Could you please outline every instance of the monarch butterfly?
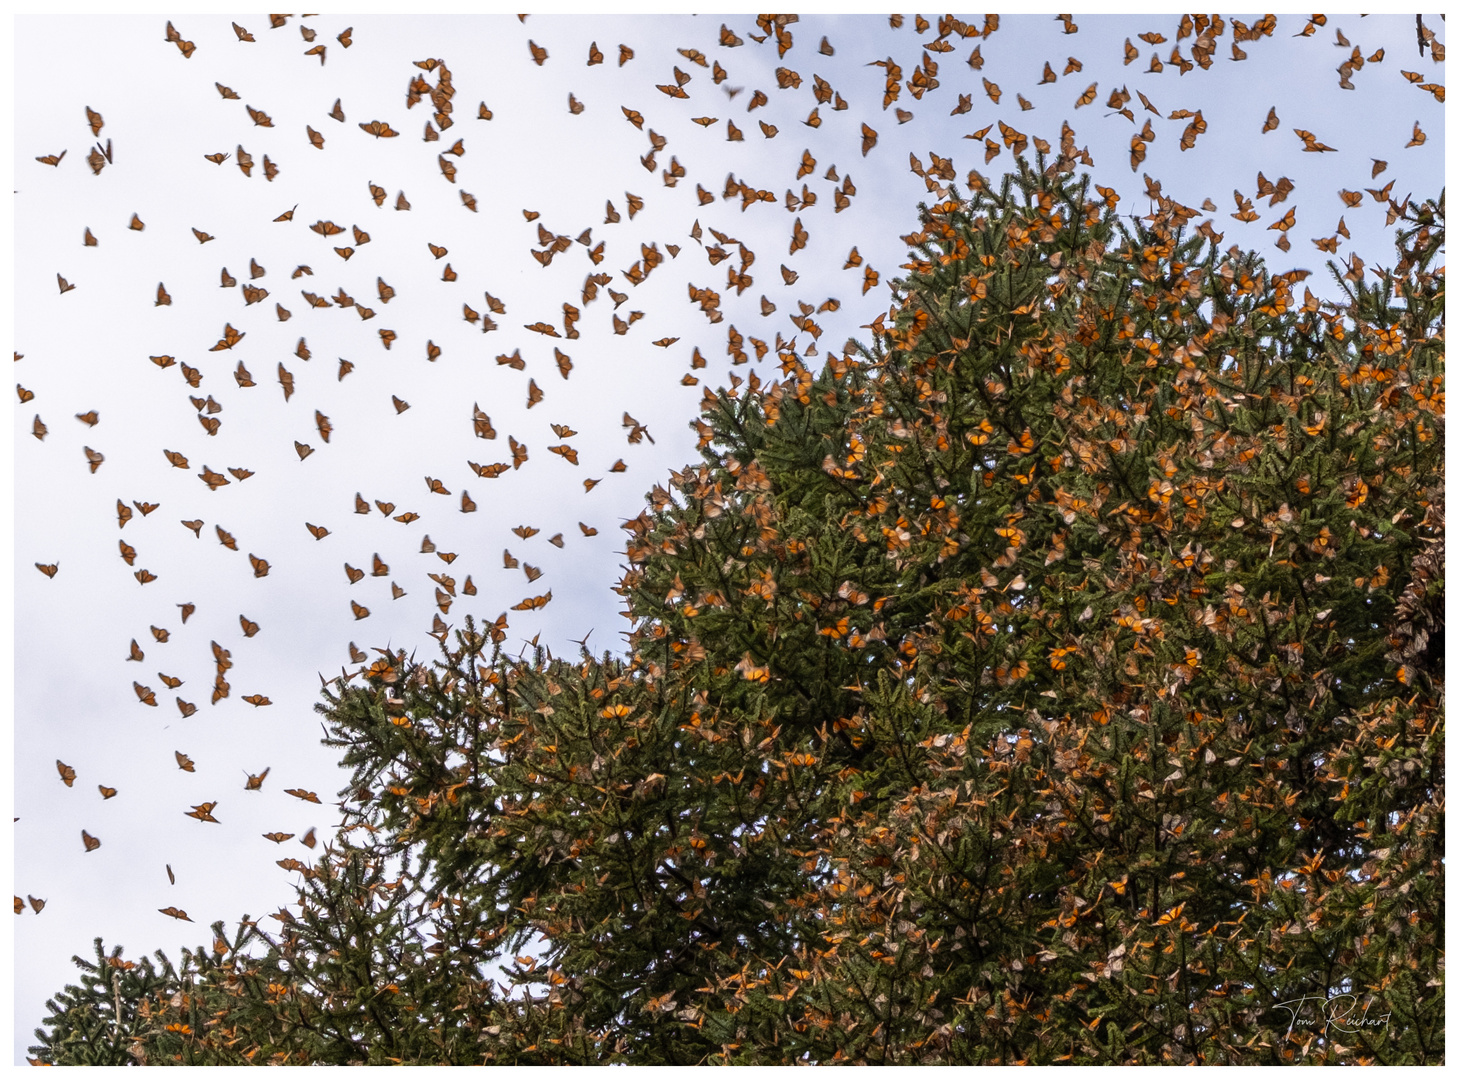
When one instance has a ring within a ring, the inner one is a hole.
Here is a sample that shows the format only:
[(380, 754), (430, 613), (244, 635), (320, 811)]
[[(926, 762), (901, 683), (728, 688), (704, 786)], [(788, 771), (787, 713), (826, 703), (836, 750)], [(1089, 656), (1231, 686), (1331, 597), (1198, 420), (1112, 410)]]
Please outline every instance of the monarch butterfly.
[(218, 351), (230, 349), (240, 341), (247, 334), (238, 332), (229, 323), (225, 323), (223, 337), (208, 351)]
[(202, 822), (221, 823), (212, 814), (212, 810), (217, 806), (217, 801), (211, 801), (193, 806), (185, 815), (192, 817)]
[(1294, 128), (1293, 131), (1303, 143), (1303, 152), (1323, 152), (1334, 151), (1335, 149), (1316, 140), (1315, 136), (1309, 131)]
[(399, 133), (390, 128), (389, 124), (378, 120), (359, 124), (360, 129), (377, 138), (386, 137), (396, 137)]
[(228, 472), (241, 482), (254, 474), (251, 470), (239, 468), (229, 467)]
[(180, 909), (173, 906), (157, 909), (161, 913), (182, 921), (192, 921), (185, 910)]
[(139, 662), (143, 660), (145, 655), (143, 651), (137, 644), (135, 638), (131, 640), (129, 652), (128, 661), (135, 661)]
[(50, 166), (58, 166), (59, 162), (63, 159), (67, 151), (63, 150), (59, 155), (48, 155), (35, 157), (37, 161)]
[(98, 785), (98, 789), (104, 800), (108, 800), (116, 795), (118, 789), (113, 788), (102, 785)]
[(54, 578), (58, 570), (58, 564), (44, 564), (37, 562), (35, 564), (38, 570), (49, 578)]
[(551, 590), (543, 595), (524, 599), (519, 603), (512, 606), (511, 610), (515, 610), (526, 611), (539, 609), (546, 606), (550, 601), (552, 597)]
[(73, 768), (58, 759), (56, 763), (59, 775), (63, 782), (68, 788), (73, 786), (77, 774)]
[(317, 149), (323, 150), (325, 143), (324, 136), (310, 126), (306, 124), (306, 134), (309, 142)]
[(242, 700), (256, 707), (262, 707), (272, 704), (271, 700), (266, 696), (257, 694), (243, 696)]
[(316, 846), (315, 829), (311, 828), (301, 839), (301, 844), (311, 849)]
[(256, 791), (261, 790), (262, 785), (271, 768), (265, 768), (261, 774), (249, 774), (245, 786), (245, 791)]
[(232, 26), (239, 41), (244, 42), (254, 42), (255, 38), (252, 34), (235, 22), (233, 22)]
[(285, 789), (285, 793), (305, 801), (317, 804), (320, 804), (320, 800), (315, 793), (301, 789)]
[(254, 570), (254, 575), (257, 579), (268, 575), (269, 569), (269, 563), (265, 560), (257, 557), (250, 553), (249, 558)]
[(369, 616), (370, 612), (368, 608), (364, 607), (356, 602), (351, 601), (350, 605), (355, 618), (357, 621)]
[(236, 92), (220, 83), (214, 83), (223, 99), (240, 100), (239, 96)]
[(325, 63), (327, 47), (323, 44), (313, 45), (311, 49), (305, 51), (303, 55), (307, 56), (314, 55), (318, 55), (322, 65)]
[(82, 829), (81, 834), (82, 841), (86, 852), (90, 852), (95, 850), (101, 846), (101, 841)]
[(292, 833), (275, 832), (260, 834), (265, 838), (280, 844), (296, 835)]

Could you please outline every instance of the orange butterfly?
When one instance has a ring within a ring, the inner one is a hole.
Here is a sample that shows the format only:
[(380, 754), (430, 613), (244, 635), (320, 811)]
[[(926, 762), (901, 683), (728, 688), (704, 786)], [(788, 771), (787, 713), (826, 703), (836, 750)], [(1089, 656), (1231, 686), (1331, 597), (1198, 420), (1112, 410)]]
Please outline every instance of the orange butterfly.
[(229, 323), (225, 323), (223, 337), (208, 351), (218, 351), (230, 349), (240, 341), (247, 334), (238, 332)]
[(261, 790), (262, 785), (271, 768), (265, 768), (261, 774), (249, 774), (245, 786), (245, 791), (256, 791)]
[(221, 823), (212, 814), (212, 810), (217, 806), (217, 801), (211, 801), (193, 806), (191, 810), (185, 813), (186, 816), (192, 817), (202, 822)]
[(81, 836), (85, 850), (88, 853), (95, 850), (101, 846), (100, 840), (92, 836), (84, 830), (81, 830)]
[(388, 123), (380, 121), (372, 121), (368, 123), (362, 123), (358, 126), (363, 130), (377, 138), (386, 137), (396, 137), (399, 133), (391, 129)]

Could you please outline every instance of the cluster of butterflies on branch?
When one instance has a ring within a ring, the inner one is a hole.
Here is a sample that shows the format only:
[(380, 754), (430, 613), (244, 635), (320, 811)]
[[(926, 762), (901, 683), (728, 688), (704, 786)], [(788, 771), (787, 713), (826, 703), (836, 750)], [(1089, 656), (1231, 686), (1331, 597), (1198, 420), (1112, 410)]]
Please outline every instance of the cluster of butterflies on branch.
[[(676, 152), (661, 160), (671, 141), (652, 126), (653, 114), (665, 114), (675, 123), (686, 121), (707, 132), (724, 130), (726, 142), (743, 142), (757, 124), (762, 143), (782, 135), (783, 126), (769, 122), (771, 95), (782, 92), (810, 107), (799, 124), (814, 131), (832, 123), (837, 113), (860, 109), (847, 128), (849, 154), (858, 149), (868, 168), (880, 163), (871, 156), (884, 135), (862, 117), (878, 103), (850, 100), (819, 72), (806, 75), (785, 63), (795, 44), (796, 15), (761, 15), (748, 39), (778, 52), (774, 86), (755, 90), (742, 102), (743, 87), (726, 85), (731, 75), (724, 65), (747, 40), (727, 25), (721, 25), (716, 42), (703, 42), (709, 52), (688, 46), (676, 49), (680, 59), (644, 82), (644, 101), (617, 103), (613, 121), (626, 123), (625, 133), (647, 138), (632, 150), (642, 167), (663, 184), (666, 198), (684, 207), (685, 230), (674, 242), (642, 242), (628, 254), (633, 264), (615, 273), (602, 268), (610, 256), (607, 239), (593, 234), (635, 219), (645, 208), (647, 197), (626, 191), (605, 200), (601, 219), (583, 220), (583, 206), (552, 208), (553, 217), (579, 216), (569, 227), (547, 220), (539, 209), (523, 208), (522, 219), (536, 230), (528, 252), (544, 270), (580, 247), (584, 260), (582, 284), (566, 297), (554, 298), (550, 318), (533, 311), (520, 326), (552, 349), (552, 369), (566, 382), (578, 362), (561, 347), (580, 338), (584, 312), (605, 294), (614, 306), (603, 328), (624, 337), (647, 313), (632, 309), (619, 313), (634, 291), (693, 242), (711, 272), (724, 262), (725, 282), (720, 288), (688, 282), (688, 303), (713, 326), (726, 322), (723, 307), (732, 293), (736, 301), (754, 286), (757, 252), (724, 229), (703, 226), (696, 214), (781, 206), (792, 219), (781, 231), (785, 253), (777, 277), (786, 288), (794, 286), (804, 270), (790, 269), (797, 253), (810, 249), (813, 230), (804, 223), (816, 212), (823, 221), (851, 208), (858, 193), (850, 173), (804, 149), (784, 171), (785, 191), (764, 188), (729, 174), (723, 184), (694, 177)], [(391, 267), (378, 267), (371, 296), (356, 297), (341, 286), (333, 294), (310, 282), (317, 275), (313, 264), (334, 255), (340, 266), (367, 262), (373, 234), (406, 232), (409, 220), (390, 214), (368, 230), (352, 220), (347, 226), (322, 215), (301, 231), (300, 244), (314, 244), (314, 253), (287, 271), (272, 270), (250, 257), (245, 279), (222, 266), (218, 280), (229, 296), (241, 296), (244, 314), (229, 313), (212, 344), (198, 344), (199, 351), (238, 359), (228, 374), (240, 393), (259, 389), (261, 357), (249, 354), (248, 330), (273, 301), (272, 317), (282, 323), (299, 316), (317, 321), (349, 310), (361, 323), (370, 322), (382, 351), (410, 347), (429, 364), (441, 360), (447, 349), (432, 338), (384, 326), (401, 291), (382, 277)], [(910, 74), (891, 56), (870, 61), (885, 78), (879, 109), (899, 127), (913, 121), (914, 113), (906, 105), (930, 107), (942, 80), (967, 84), (967, 93), (957, 89), (950, 118), (971, 114), (979, 91), (997, 108), (1005, 97), (1002, 87), (984, 75), (984, 47), (994, 48), (1001, 25), (998, 15), (987, 15), (977, 24), (945, 15), (936, 21), (935, 35), (918, 44), (920, 54)], [(453, 130), (461, 121), (452, 71), (443, 59), (431, 57), (415, 61), (404, 86), (405, 110), (424, 106), (422, 141), (436, 158), (435, 167), (465, 214), (495, 211), (465, 188), (473, 179), (474, 135)], [(1127, 67), (1143, 56), (1149, 61), (1145, 75), (1212, 68), (1223, 42), (1229, 45), (1231, 62), (1240, 61), (1277, 31), (1278, 18), (1270, 14), (1250, 24), (1217, 16), (1184, 15), (1173, 30), (1174, 41), (1153, 30), (1124, 39), (1122, 63)], [(292, 154), (327, 153), (345, 139), (400, 140), (405, 116), (355, 118), (351, 125), (342, 96), (335, 98), (332, 108), (287, 137), (265, 136), (270, 153), (236, 144), (201, 154), (217, 168), (236, 166), (245, 178), (262, 180), (265, 186), (289, 175)], [(1166, 135), (1154, 123), (1180, 125), (1179, 147), (1193, 150), (1209, 128), (1201, 109), (1161, 109), (1144, 90), (1105, 86), (1095, 80), (1068, 95), (1070, 116), (1103, 100), (1107, 115), (1130, 123), (1129, 166), (1138, 173), (1152, 143)], [(789, 317), (790, 338), (777, 329), (773, 342), (727, 326), (724, 350), (730, 368), (766, 358), (771, 349), (779, 356), (816, 356), (824, 328), (816, 319), (841, 311), (842, 301), (830, 296), (810, 303), (798, 299)], [(1069, 120), (1063, 120), (1056, 138), (1046, 139), (1000, 118), (960, 137), (971, 141), (986, 168), (1006, 150), (1022, 155), (1031, 143), (1042, 154), (1069, 164), (1094, 165), (1089, 149), (1079, 147)], [(227, 394), (221, 389), (202, 390), (203, 378), (218, 379), (219, 375), (171, 354), (159, 353), (148, 358), (160, 373), (176, 371), (182, 378), (171, 385), (189, 401), (205, 439), (217, 435), (226, 421)], [(469, 572), (459, 580), (450, 571), (459, 554), (442, 550), (425, 534), (418, 550), (441, 564), (426, 572), (438, 609), (429, 632), (444, 642), (451, 628), (444, 619), (459, 596), (476, 597), (480, 591)], [(215, 469), (195, 452), (157, 445), (157, 467), (191, 471), (210, 493), (250, 480), (255, 471), (238, 464)], [(1244, 225), (1261, 221), (1257, 200), (1267, 199), (1267, 210), (1286, 202), (1296, 185), (1285, 175), (1272, 180), (1259, 170), (1253, 182), (1234, 192), (1236, 211), (1229, 216)], [(486, 482), (522, 469), (531, 459), (527, 435), (508, 434), (503, 451), (459, 464), (458, 475)], [(460, 301), (461, 318), (474, 329), (510, 338), (517, 330), (502, 328), (508, 316), (507, 304), (487, 290)], [(1386, 61), (1383, 48), (1367, 51), (1351, 43), (1339, 28), (1334, 45), (1343, 50), (1337, 72), (1341, 89), (1353, 89), (1361, 72)], [(328, 333), (311, 322), (289, 358), (267, 360), (285, 404), (295, 395), (298, 366), (312, 360), (308, 335)], [(401, 189), (392, 201), (388, 190), (369, 176), (347, 181), (362, 214), (384, 210), (388, 202), (395, 212), (410, 212), (413, 203)], [(928, 191), (943, 197), (958, 177), (951, 158), (931, 151), (926, 162), (911, 153), (909, 169)], [(83, 119), (93, 141), (84, 160), (94, 176), (101, 177), (117, 163), (111, 139), (99, 142), (107, 121), (88, 104)], [(1407, 202), (1393, 197), (1393, 182), (1374, 188), (1355, 183), (1338, 191), (1345, 211), (1363, 206), (1365, 193), (1373, 204), (1386, 207), (1389, 225), (1402, 213)], [(430, 516), (391, 500), (354, 492), (352, 512), (365, 516), (376, 513), (405, 527)], [(429, 236), (412, 241), (414, 248), (440, 268), (440, 290), (464, 289), (443, 236)], [(311, 26), (296, 24), (306, 46), (301, 55), (323, 64), (354, 45), (354, 27), (345, 28), (327, 44)], [(424, 475), (422, 495), (452, 498), (461, 513), (474, 513), (480, 506), (467, 489), (438, 468), (439, 475)], [(214, 83), (222, 108), (243, 108), (254, 128), (266, 131), (276, 126), (268, 104), (258, 105), (223, 82)], [(313, 433), (292, 442), (300, 463), (329, 443), (337, 423), (317, 407), (313, 414)], [(862, 297), (882, 286), (882, 276), (853, 245), (847, 254), (833, 259), (839, 271), (856, 271)], [(580, 434), (572, 426), (551, 421), (552, 442), (546, 452), (575, 468), (587, 452), (568, 441)], [(462, 404), (458, 421), (487, 447), (502, 445), (491, 417), (474, 401), (468, 413)], [(1054, 84), (1071, 77), (1082, 84), (1085, 62), (1071, 55), (1063, 61), (1044, 60), (1035, 85)], [(390, 579), (391, 567), (377, 552), (358, 566), (341, 559), (346, 591), (367, 577)], [(230, 696), (231, 651), (221, 643), (212, 641), (215, 676), (210, 695), (213, 705)], [(212, 533), (224, 548), (247, 555), (255, 579), (269, 575), (271, 560), (240, 548), (235, 534), (214, 521)], [(544, 45), (531, 38), (524, 43), (525, 59), (537, 67), (573, 65), (550, 40)], [(142, 564), (138, 547), (119, 538), (119, 555), (141, 587), (150, 585), (163, 575)], [(190, 63), (206, 63), (207, 53), (168, 22), (162, 40)], [(134, 517), (146, 518), (161, 508), (158, 502), (118, 499), (116, 503), (116, 526), (123, 531)], [(181, 696), (182, 679), (158, 670), (156, 677), (185, 721), (200, 705)], [(1323, 139), (1339, 140), (1339, 135), (1291, 127), (1304, 152), (1322, 155), (1335, 151)], [(655, 442), (646, 425), (624, 410), (619, 424), (628, 445)], [(519, 555), (503, 550), (504, 570), (521, 570), (532, 587), (545, 571), (519, 554), (524, 548), (517, 544)], [(1277, 247), (1288, 250), (1287, 234), (1296, 226), (1296, 207), (1274, 213), (1265, 228), (1279, 233)], [(1443, 45), (1421, 19), (1417, 21), (1418, 48), (1437, 64), (1444, 59)], [(159, 707), (159, 692), (146, 675), (131, 681), (135, 699), (144, 707)], [(495, 367), (525, 373), (528, 365), (520, 344), (495, 355)], [(1341, 216), (1328, 235), (1311, 240), (1321, 252), (1336, 253), (1341, 239), (1351, 236)], [(1445, 88), (1419, 72), (1403, 71), (1404, 80), (1442, 103)], [(554, 594), (548, 589), (511, 602), (509, 611), (532, 612), (549, 605)], [(695, 345), (680, 384), (694, 387), (709, 361)], [(356, 674), (389, 668), (390, 652), (380, 650), (387, 659), (366, 667), (368, 655), (350, 642), (349, 653)], [(909, 26), (918, 37), (932, 33), (934, 24), (918, 14), (910, 21), (892, 15), (889, 26), (894, 32)], [(56, 272), (60, 295), (101, 285), (70, 270), (72, 278)], [(199, 802), (183, 813), (201, 823), (221, 823), (214, 813), (222, 800)], [(572, 116), (599, 105), (564, 85), (565, 107)], [(622, 457), (602, 464), (600, 476), (581, 480), (586, 495), (609, 474), (627, 471)], [(532, 373), (524, 390), (525, 410), (532, 410), (549, 396)], [(106, 454), (87, 445), (81, 465), (105, 479)], [(114, 238), (100, 223), (95, 232), (88, 224), (77, 246), (90, 249)], [(1200, 209), (1211, 216), (1197, 230), (1217, 242), (1216, 204), (1207, 198)], [(805, 65), (836, 56), (836, 47), (823, 35)], [(313, 542), (323, 541), (335, 531), (328, 526), (305, 520), (300, 524)], [(578, 61), (590, 68), (609, 62), (595, 40)], [(1278, 131), (1285, 122), (1273, 105), (1255, 137)], [(509, 616), (504, 612), (486, 627), (496, 643), (505, 642)], [(1327, 25), (1326, 16), (1314, 15), (1302, 25), (1297, 35), (1313, 37)], [(175, 300), (165, 282), (158, 282), (152, 308), (170, 308)], [(258, 227), (295, 227), (295, 205)], [(142, 647), (134, 635), (124, 658), (144, 665), (151, 646)], [(769, 319), (780, 307), (762, 292), (752, 312)], [(235, 22), (231, 25), (240, 48), (258, 43), (255, 33)], [(483, 99), (465, 121), (491, 123), (495, 114)], [(41, 166), (64, 168), (67, 150), (35, 156)], [(199, 517), (183, 517), (180, 525), (200, 539), (208, 522)], [(260, 633), (260, 622), (239, 613), (239, 627), (244, 639)], [(1072, 15), (1057, 15), (1060, 38), (1076, 34), (1079, 28)], [(636, 60), (635, 48), (619, 43), (615, 60), (620, 69)], [(149, 227), (136, 212), (114, 233), (141, 232)], [(58, 561), (35, 561), (38, 572), (53, 580), (63, 571)], [(371, 617), (371, 608), (350, 595), (349, 608), (356, 621)], [(356, 362), (341, 357), (334, 381), (341, 384), (356, 369)], [(51, 431), (38, 412), (31, 423), (31, 434), (42, 442)], [(102, 421), (97, 409), (76, 413), (76, 419), (92, 430)], [(67, 789), (77, 780), (76, 771), (58, 759), (56, 767)], [(207, 245), (217, 237), (194, 225), (188, 243)], [(524, 524), (513, 530), (523, 545), (544, 530)], [(153, 625), (148, 629), (155, 645), (166, 645), (173, 631)], [(103, 841), (86, 830), (81, 833), (82, 852), (96, 851)], [(952, 78), (942, 65), (963, 48), (969, 50), (954, 74)], [(259, 792), (270, 769), (249, 776), (244, 790)], [(241, 700), (259, 708), (273, 704), (267, 695), (253, 691)], [(292, 15), (269, 15), (270, 32), (287, 29)], [(1427, 137), (1416, 121), (1406, 147), (1423, 146)], [(319, 796), (303, 788), (292, 788), (286, 794), (318, 804)], [(397, 415), (412, 408), (407, 399), (392, 393), (390, 402)], [(650, 343), (668, 351), (682, 336), (666, 334)], [(1035, 109), (1035, 104), (1017, 90), (1013, 95), (1021, 113)], [(579, 520), (578, 528), (584, 540), (598, 535), (598, 528)], [(712, 113), (744, 107), (740, 123)], [(29, 404), (37, 394), (17, 383), (20, 404)], [(1145, 176), (1146, 194), (1160, 198), (1160, 183)], [(184, 625), (196, 606), (188, 601), (177, 604)], [(194, 771), (193, 760), (176, 751), (178, 769)], [(1387, 161), (1372, 159), (1370, 180), (1387, 169)], [(393, 600), (406, 595), (406, 589), (392, 579), (389, 588)], [(186, 912), (171, 906), (158, 909), (173, 918), (188, 919)], [(118, 790), (98, 783), (102, 801), (113, 799)], [(280, 844), (295, 834), (271, 831), (266, 838)], [(561, 549), (568, 541), (559, 531), (546, 540)], [(290, 306), (296, 282), (302, 309), (296, 313)], [(297, 860), (283, 859), (279, 864), (292, 871), (304, 867)], [(313, 828), (300, 841), (312, 849), (316, 841)], [(46, 903), (31, 897), (29, 906), (38, 913)], [(832, 189), (813, 190), (811, 182), (836, 185)], [(729, 381), (736, 388), (742, 380), (731, 371)], [(17, 914), (24, 908), (20, 896), (15, 899)], [(1108, 200), (1114, 189), (1099, 187)], [(823, 231), (837, 235), (827, 222)]]

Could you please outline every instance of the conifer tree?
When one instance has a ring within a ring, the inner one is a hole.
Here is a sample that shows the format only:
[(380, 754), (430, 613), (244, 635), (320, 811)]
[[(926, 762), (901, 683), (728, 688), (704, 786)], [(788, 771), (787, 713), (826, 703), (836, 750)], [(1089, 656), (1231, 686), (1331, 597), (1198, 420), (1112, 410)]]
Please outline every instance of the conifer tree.
[[(629, 567), (620, 585), (633, 626), (626, 657), (505, 657), (500, 627), (467, 623), (429, 664), (395, 653), (331, 686), (320, 708), (351, 775), (344, 829), (271, 930), (253, 921), (135, 983), (130, 1057), (151, 1062), (1114, 1064), (1443, 1061), (1443, 273), (1443, 200), (1405, 209), (1396, 265), (1375, 275), (1355, 259), (1335, 270), (1337, 303), (1190, 224), (1198, 213), (1152, 190), (1148, 216), (1119, 216), (1117, 195), (1041, 160), (993, 186), (978, 174), (923, 212), (892, 310), (870, 324), (871, 338), (814, 370), (787, 347), (777, 380), (751, 375), (703, 401), (699, 463), (674, 474), (627, 529)], [(35, 1054), (57, 1064), (100, 1052), (103, 984), (94, 978), (60, 998)]]

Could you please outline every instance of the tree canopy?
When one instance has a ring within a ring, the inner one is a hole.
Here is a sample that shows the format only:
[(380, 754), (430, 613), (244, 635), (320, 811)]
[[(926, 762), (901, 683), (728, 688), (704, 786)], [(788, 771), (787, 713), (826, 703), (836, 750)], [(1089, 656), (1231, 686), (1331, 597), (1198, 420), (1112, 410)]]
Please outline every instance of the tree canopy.
[(156, 964), (104, 950), (56, 1000), (34, 1053), (44, 1063), (876, 1063), (880, 1064), (1431, 1063), (1443, 1060), (1443, 199), (1403, 208), (1394, 267), (1333, 266), (1337, 301), (1188, 225), (1198, 213), (1152, 189), (1148, 216), (1119, 215), (1117, 194), (1041, 162), (923, 208), (893, 308), (817, 371), (787, 345), (777, 379), (755, 374), (703, 399), (699, 461), (674, 474), (626, 528), (628, 566), (619, 586), (633, 627), (624, 656), (507, 656), (500, 624), (465, 622), (431, 662), (393, 652), (328, 687), (320, 709), (350, 777), (341, 832), (303, 876), (297, 904)]

